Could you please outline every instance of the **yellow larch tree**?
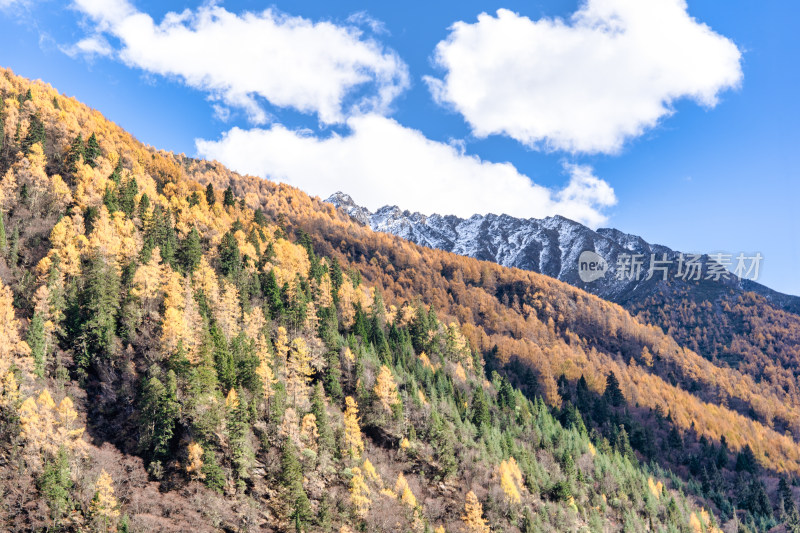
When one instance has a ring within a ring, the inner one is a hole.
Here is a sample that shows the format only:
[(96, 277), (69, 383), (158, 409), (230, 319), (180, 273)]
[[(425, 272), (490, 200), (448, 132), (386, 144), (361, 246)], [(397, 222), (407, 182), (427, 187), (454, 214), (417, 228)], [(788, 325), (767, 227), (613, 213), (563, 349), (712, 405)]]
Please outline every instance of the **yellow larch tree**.
[(0, 181), (0, 209), (7, 211), (13, 206), (17, 204), (17, 197), (19, 188), (14, 171), (10, 168)]
[(20, 155), (9, 171), (16, 175), (15, 180), (20, 187), (24, 186), (27, 194), (28, 203), (32, 211), (36, 213), (47, 203), (50, 190), (50, 180), (47, 175), (45, 169), (46, 161), (41, 143), (34, 143), (24, 157)]
[(29, 397), (22, 404), (19, 411), (19, 415), (22, 437), (25, 442), (25, 454), (28, 465), (35, 471), (39, 471), (42, 466), (43, 455), (49, 457), (54, 457), (61, 447), (72, 453), (85, 453), (86, 445), (82, 438), (85, 428), (76, 426), (77, 413), (74, 408), (72, 401), (66, 396), (57, 407), (48, 389), (43, 389), (37, 398)]
[(469, 491), (466, 496), (465, 507), (465, 512), (462, 517), (466, 530), (470, 533), (490, 533), (491, 529), (483, 516), (483, 510), (482, 505), (473, 491)]
[(383, 483), (380, 477), (371, 461), (368, 458), (364, 460), (362, 467), (365, 478), (379, 487), (382, 487)]
[(7, 371), (4, 376), (0, 376), (0, 409), (15, 409), (20, 397), (19, 386), (15, 374), (11, 371)]
[(165, 357), (173, 355), (181, 346), (188, 361), (194, 365), (200, 363), (201, 354), (203, 319), (199, 312), (198, 305), (194, 298), (191, 285), (187, 282), (180, 293), (172, 295), (175, 290), (171, 285), (169, 289), (170, 295), (165, 298), (165, 308), (162, 322), (161, 343), (161, 348)]
[(74, 277), (81, 274), (81, 256), (88, 245), (88, 240), (84, 234), (84, 221), (81, 213), (76, 207), (70, 216), (63, 217), (52, 229), (50, 235), (50, 241), (51, 247), (47, 257), (43, 258), (37, 266), (40, 275), (46, 276), (49, 272), (50, 266), (57, 261), (59, 271), (68, 277)]
[(120, 513), (118, 503), (114, 493), (113, 481), (110, 475), (103, 469), (95, 485), (95, 494), (90, 506), (90, 513), (93, 518), (102, 531), (116, 531), (116, 523)]
[(655, 482), (652, 477), (648, 477), (648, 487), (651, 493), (656, 499), (660, 499), (662, 495), (663, 491), (663, 484), (661, 481)]
[(220, 297), (218, 302), (214, 302), (214, 315), (225, 337), (230, 340), (238, 334), (240, 329), (241, 316), (241, 310), (239, 292), (235, 285), (223, 279), (221, 285)]
[(354, 467), (352, 470), (352, 476), (350, 482), (350, 497), (357, 516), (362, 519), (366, 518), (371, 507), (370, 490), (359, 467)]
[(349, 456), (354, 460), (358, 460), (364, 452), (364, 445), (359, 424), (358, 409), (356, 401), (351, 396), (347, 396), (345, 400), (346, 408), (344, 414), (344, 434), (345, 448)]
[(205, 474), (203, 474), (202, 469), (203, 464), (202, 459), (204, 452), (202, 446), (198, 443), (192, 440), (187, 447), (187, 451), (188, 463), (185, 469), (192, 479), (199, 479), (201, 480), (205, 478)]
[(121, 273), (122, 266), (131, 262), (138, 254), (141, 247), (141, 238), (132, 221), (122, 212), (115, 212), (112, 216), (103, 204), (99, 209), (99, 213), (94, 221), (92, 231), (88, 238), (88, 245), (89, 253), (94, 257), (101, 257), (109, 264), (114, 266)]
[(412, 509), (417, 506), (417, 501), (412, 491), (411, 490), (407, 480), (402, 472), (400, 472), (394, 488), (394, 491), (403, 503)]
[(163, 279), (162, 275), (163, 271), (161, 263), (162, 259), (160, 253), (160, 249), (157, 247), (152, 250), (150, 261), (139, 266), (134, 275), (131, 291), (131, 295), (141, 300), (144, 311), (149, 314), (153, 314), (157, 311), (161, 296)]
[(512, 471), (513, 467), (509, 466), (509, 462), (504, 460), (500, 464), (498, 469), (501, 487), (505, 495), (508, 502), (514, 504), (519, 504), (521, 501), (521, 495), (515, 479), (515, 475)]
[(291, 349), (287, 363), (286, 374), (286, 387), (287, 395), (293, 405), (303, 407), (307, 404), (309, 393), (309, 385), (313, 371), (311, 363), (310, 351), (307, 344), (303, 338), (299, 337), (292, 340)]
[(259, 307), (254, 307), (250, 312), (244, 313), (243, 318), (244, 325), (243, 329), (248, 338), (255, 340), (259, 339), (262, 336), (264, 328), (266, 325), (266, 319), (261, 308)]
[(322, 277), (318, 285), (315, 279), (312, 285), (316, 290), (317, 296), (317, 303), (320, 308), (327, 308), (331, 307), (333, 303), (332, 292), (332, 285), (327, 271)]
[(21, 339), (19, 332), (19, 325), (13, 305), (13, 295), (11, 289), (0, 281), (0, 379), (4, 378), (14, 364), (27, 372), (31, 371), (32, 363), (28, 357), (30, 350), (26, 342)]
[(202, 291), (208, 300), (212, 305), (219, 300), (219, 282), (216, 274), (209, 264), (205, 256), (202, 256), (198, 267), (192, 275), (192, 279), (195, 289)]
[(226, 397), (225, 404), (226, 408), (230, 411), (234, 411), (238, 407), (240, 403), (238, 395), (235, 389), (231, 388), (228, 393)]
[(339, 288), (338, 293), (338, 307), (340, 323), (346, 328), (350, 328), (354, 324), (356, 312), (355, 305), (358, 300), (356, 291), (349, 279), (345, 279)]
[(270, 353), (265, 349), (263, 350), (259, 349), (257, 344), (257, 353), (259, 356), (259, 365), (256, 369), (256, 375), (258, 376), (262, 389), (262, 397), (264, 401), (268, 402), (273, 395), (273, 386), (277, 381), (271, 365), (270, 357), (266, 356)]
[(397, 385), (390, 369), (386, 365), (382, 365), (378, 374), (373, 391), (380, 403), (383, 409), (388, 413), (392, 413), (393, 407), (400, 402), (398, 395)]
[(291, 283), (295, 278), (297, 274), (304, 277), (307, 276), (310, 266), (310, 262), (306, 250), (301, 246), (293, 243), (285, 239), (277, 239), (273, 244), (274, 258), (272, 262), (277, 282), (279, 286), (283, 286), (287, 282)]
[(449, 356), (457, 362), (465, 364), (470, 360), (470, 348), (467, 340), (461, 332), (459, 327), (455, 322), (451, 322), (446, 329), (446, 345)]
[(281, 325), (277, 330), (274, 342), (275, 346), (275, 353), (281, 369), (285, 372), (287, 364), (287, 360), (289, 351), (289, 343), (287, 330)]
[(653, 355), (650, 351), (647, 346), (644, 346), (642, 350), (641, 355), (642, 360), (647, 367), (652, 367), (654, 363)]
[(302, 420), (300, 430), (300, 439), (306, 449), (316, 450), (319, 436), (316, 417), (313, 413), (307, 413)]
[[(44, 331), (44, 341), (48, 351), (55, 343), (55, 332), (59, 330), (59, 326), (64, 317), (63, 311), (54, 307), (51, 301), (51, 291), (49, 285), (41, 285), (35, 292), (33, 297), (34, 309), (34, 314), (39, 315), (43, 321)], [(62, 276), (57, 276), (53, 283), (56, 290), (60, 290)]]

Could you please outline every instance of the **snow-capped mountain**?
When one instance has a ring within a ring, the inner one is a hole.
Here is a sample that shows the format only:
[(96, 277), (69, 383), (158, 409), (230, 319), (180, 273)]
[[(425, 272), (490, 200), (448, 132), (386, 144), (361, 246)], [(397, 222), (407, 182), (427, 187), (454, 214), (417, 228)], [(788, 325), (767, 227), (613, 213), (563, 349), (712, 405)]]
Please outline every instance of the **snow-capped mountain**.
[[(662, 245), (648, 243), (640, 237), (609, 228), (595, 230), (558, 215), (541, 219), (522, 219), (504, 215), (474, 215), (467, 219), (449, 215), (425, 215), (402, 210), (396, 206), (384, 206), (373, 212), (356, 204), (348, 194), (337, 192), (325, 201), (347, 212), (351, 217), (374, 230), (396, 235), (418, 244), (512, 267), (538, 272), (558, 279), (620, 304), (639, 301), (660, 288), (684, 284), (703, 286), (705, 292), (754, 291), (766, 297), (779, 307), (796, 312), (800, 311), (800, 298), (779, 293), (755, 282), (730, 275), (727, 279), (705, 280), (707, 268), (712, 261), (706, 255), (701, 258), (703, 273), (698, 281), (677, 280), (680, 253)], [(605, 260), (607, 267), (604, 277), (588, 282), (582, 281), (579, 269), (579, 258), (584, 251), (594, 252)], [(651, 278), (647, 279), (652, 257), (661, 262), (652, 266), (667, 266), (669, 283), (663, 281), (664, 273), (655, 269)], [(626, 266), (635, 254), (641, 256), (641, 270), (637, 280), (633, 266)]]

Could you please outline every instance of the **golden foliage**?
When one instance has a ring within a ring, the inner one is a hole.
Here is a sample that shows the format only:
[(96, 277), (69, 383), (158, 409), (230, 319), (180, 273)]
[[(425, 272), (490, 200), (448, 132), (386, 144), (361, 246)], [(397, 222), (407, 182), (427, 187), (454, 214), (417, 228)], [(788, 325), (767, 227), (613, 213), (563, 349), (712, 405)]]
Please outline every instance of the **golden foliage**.
[(466, 530), (471, 533), (489, 533), (491, 530), (487, 522), (483, 517), (483, 509), (482, 505), (478, 500), (474, 492), (470, 491), (466, 494), (465, 511), (462, 517)]
[(141, 238), (132, 221), (121, 212), (116, 212), (111, 216), (104, 205), (99, 208), (99, 213), (94, 222), (92, 230), (88, 238), (88, 253), (95, 257), (102, 257), (106, 263), (114, 266), (118, 272), (122, 271), (122, 266), (127, 264), (137, 256), (141, 248)]
[(202, 471), (203, 461), (202, 463), (203, 449), (201, 445), (194, 441), (192, 441), (187, 447), (188, 463), (186, 467), (186, 471), (192, 479), (204, 479), (205, 475)]
[(363, 453), (364, 449), (364, 445), (359, 424), (358, 409), (356, 402), (350, 395), (345, 398), (346, 407), (344, 415), (344, 434), (345, 448), (349, 456), (355, 460), (359, 459)]
[(51, 247), (47, 257), (43, 259), (37, 267), (40, 275), (46, 276), (56, 257), (57, 259), (58, 269), (66, 276), (72, 277), (77, 276), (81, 273), (81, 255), (87, 247), (89, 242), (84, 233), (84, 222), (80, 210), (74, 209), (72, 215), (63, 217), (52, 229), (50, 235)]
[(373, 483), (379, 487), (381, 487), (383, 483), (380, 477), (371, 461), (368, 458), (364, 460), (364, 462), (362, 466), (364, 475), (367, 480)]
[(398, 476), (394, 489), (394, 491), (399, 497), (404, 504), (413, 509), (417, 506), (417, 501), (413, 493), (410, 488), (406, 479), (402, 472), (398, 474)]
[(90, 511), (91, 515), (97, 521), (104, 531), (116, 531), (116, 520), (120, 514), (118, 507), (118, 503), (114, 494), (113, 480), (109, 474), (103, 469), (95, 485), (95, 495), (90, 506)]
[(663, 485), (661, 481), (655, 482), (650, 476), (648, 479), (648, 487), (651, 493), (656, 499), (660, 499), (663, 492)]
[(225, 404), (226, 408), (230, 411), (232, 411), (239, 407), (240, 403), (238, 395), (235, 389), (231, 388), (228, 393), (226, 397)]
[(315, 414), (307, 413), (302, 419), (300, 431), (300, 440), (302, 441), (306, 448), (316, 450), (318, 437), (319, 437)]
[(2, 380), (0, 380), (0, 408), (7, 408), (15, 406), (20, 397), (19, 386), (17, 380), (13, 371), (9, 370), (2, 376)]
[(86, 444), (82, 438), (85, 428), (76, 426), (77, 415), (72, 400), (65, 396), (57, 406), (47, 389), (43, 389), (38, 398), (29, 397), (22, 404), (19, 410), (21, 431), (21, 436), (25, 442), (26, 458), (30, 467), (37, 471), (41, 468), (43, 456), (54, 457), (61, 447), (71, 453), (82, 454), (86, 449)]
[(313, 371), (311, 364), (310, 351), (307, 344), (303, 338), (299, 337), (294, 339), (291, 344), (291, 350), (286, 369), (286, 388), (287, 394), (294, 406), (305, 406), (308, 401), (309, 389), (309, 385)]
[(368, 515), (371, 506), (370, 491), (361, 472), (361, 469), (353, 466), (349, 489), (351, 501), (357, 516), (363, 519)]
[(19, 325), (13, 305), (13, 295), (10, 288), (0, 281), (0, 376), (5, 376), (13, 364), (27, 370), (31, 367), (30, 361), (21, 359), (30, 353), (30, 349), (25, 341), (21, 339), (19, 332)]
[(517, 504), (521, 502), (521, 492), (524, 491), (523, 476), (515, 459), (512, 457), (507, 460), (502, 461), (498, 469), (501, 487), (509, 503)]
[(373, 391), (377, 397), (382, 407), (386, 412), (391, 413), (394, 406), (400, 402), (397, 390), (397, 385), (391, 371), (386, 365), (382, 365), (378, 374)]
[(241, 320), (241, 309), (238, 289), (232, 284), (225, 280), (221, 281), (221, 294), (219, 300), (214, 303), (214, 315), (218, 323), (226, 338), (230, 340), (239, 333)]

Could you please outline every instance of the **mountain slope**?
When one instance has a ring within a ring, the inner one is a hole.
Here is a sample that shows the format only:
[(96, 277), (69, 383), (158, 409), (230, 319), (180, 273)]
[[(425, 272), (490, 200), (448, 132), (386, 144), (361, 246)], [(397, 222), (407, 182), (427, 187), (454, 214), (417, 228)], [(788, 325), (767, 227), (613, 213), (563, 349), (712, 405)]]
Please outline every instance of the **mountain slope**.
[[(660, 260), (665, 253), (668, 260), (676, 262), (680, 253), (662, 245), (650, 244), (640, 237), (609, 228), (601, 228), (595, 231), (581, 224), (557, 215), (541, 219), (521, 219), (505, 215), (474, 215), (468, 219), (435, 214), (428, 216), (401, 210), (396, 206), (385, 206), (372, 213), (367, 209), (358, 205), (345, 193), (337, 192), (325, 201), (343, 209), (357, 221), (375, 230), (396, 235), (421, 245), (500, 264), (541, 273), (568, 283), (604, 298), (622, 304), (635, 300), (641, 300), (666, 285), (658, 283), (659, 273), (651, 280), (619, 278), (617, 274), (620, 254), (643, 254), (643, 274), (647, 273), (652, 253)], [(706, 289), (722, 292), (733, 291), (737, 294), (754, 292), (766, 298), (776, 307), (796, 313), (800, 313), (800, 297), (782, 294), (747, 279), (737, 281), (732, 275), (729, 279), (700, 284)], [(607, 261), (609, 269), (605, 276), (592, 282), (582, 282), (578, 272), (578, 257), (582, 251), (595, 251)], [(703, 257), (704, 265), (709, 261), (709, 257)], [(673, 264), (671, 275), (676, 272)]]
[[(400, 236), (418, 244), (504, 265), (539, 272), (620, 304), (647, 323), (658, 325), (684, 346), (722, 367), (727, 367), (748, 375), (756, 382), (765, 382), (781, 395), (789, 395), (796, 406), (800, 400), (797, 385), (800, 365), (800, 298), (779, 293), (747, 279), (703, 279), (691, 281), (676, 277), (680, 253), (663, 246), (649, 244), (640, 237), (604, 227), (596, 231), (560, 216), (541, 219), (519, 219), (504, 215), (474, 216), (466, 220), (451, 216), (425, 215), (403, 211), (394, 206), (386, 206), (373, 213), (355, 204), (347, 194), (337, 193), (325, 201), (341, 208), (359, 222), (376, 230)], [(604, 277), (590, 282), (582, 281), (578, 271), (578, 258), (585, 250), (594, 251), (607, 261), (609, 268)], [(617, 278), (618, 259), (640, 253), (643, 260), (641, 279)], [(659, 272), (651, 279), (645, 279), (652, 255), (672, 261), (666, 281)], [(712, 260), (705, 256), (701, 259), (705, 273)], [(777, 425), (785, 429), (790, 423), (782, 419)]]
[[(2, 70), (0, 88), (3, 97), (0, 198), (0, 379), (0, 524), (10, 531), (109, 529), (141, 531), (328, 530), (409, 531), (433, 529), (485, 531), (486, 521), (499, 530), (684, 531), (717, 530), (708, 507), (727, 525), (742, 519), (763, 530), (791, 515), (795, 500), (790, 485), (776, 491), (778, 476), (800, 474), (800, 453), (795, 436), (778, 428), (778, 418), (797, 431), (797, 407), (787, 393), (757, 386), (749, 376), (707, 361), (614, 304), (544, 276), (425, 248), (363, 227), (336, 209), (291, 187), (234, 173), (217, 164), (146, 148), (103, 117), (41, 83), (33, 83)], [(705, 477), (682, 458), (709, 465)]]

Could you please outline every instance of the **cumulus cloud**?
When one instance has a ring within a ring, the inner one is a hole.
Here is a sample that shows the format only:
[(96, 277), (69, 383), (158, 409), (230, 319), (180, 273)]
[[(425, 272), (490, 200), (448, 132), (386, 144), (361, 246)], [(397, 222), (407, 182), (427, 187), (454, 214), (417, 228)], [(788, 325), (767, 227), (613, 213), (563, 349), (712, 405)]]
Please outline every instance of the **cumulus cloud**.
[(95, 35), (83, 39), (70, 46), (62, 46), (61, 50), (69, 56), (74, 58), (80, 56), (91, 58), (98, 56), (109, 56), (113, 54), (113, 49), (104, 37), (100, 35)]
[(716, 106), (720, 91), (738, 86), (742, 77), (741, 54), (735, 44), (688, 14), (685, 0), (586, 0), (570, 19), (546, 18), (535, 20), (501, 8), (495, 16), (481, 13), (476, 23), (455, 22), (447, 38), (436, 46), (434, 62), (446, 71), (443, 79), (425, 78), (436, 100), (462, 114), (477, 137), (504, 134), (530, 147), (588, 153), (616, 153), (627, 139), (637, 137), (673, 112), (672, 103), (685, 97), (709, 108)]
[[(205, 91), (228, 106), (244, 109), (254, 123), (265, 123), (269, 116), (260, 103), (261, 98), (278, 107), (292, 108), (304, 113), (316, 114), (322, 123), (342, 123), (348, 115), (369, 112), (387, 113), (392, 102), (409, 84), (407, 66), (396, 54), (373, 39), (367, 37), (354, 25), (343, 26), (286, 15), (271, 9), (258, 13), (235, 14), (213, 4), (179, 13), (170, 12), (158, 25), (149, 15), (138, 10), (127, 0), (75, 0), (75, 7), (95, 22), (95, 31), (119, 39), (119, 56), (126, 64), (155, 74), (177, 77), (189, 86)], [(100, 53), (98, 36), (92, 36), (78, 43), (72, 50)]]
[(307, 131), (292, 131), (281, 125), (245, 130), (234, 127), (218, 140), (196, 140), (197, 150), (201, 156), (217, 160), (238, 171), (282, 181), (324, 198), (340, 189), (351, 194), (356, 201), (372, 209), (388, 204), (429, 214), (435, 212), (467, 217), (476, 213), (504, 213), (521, 217), (541, 217), (560, 214), (595, 227), (605, 222), (604, 209), (617, 202), (613, 191), (608, 184), (593, 175), (591, 168), (584, 166), (565, 166), (571, 179), (563, 190), (553, 190), (536, 184), (509, 163), (492, 163), (464, 153), (459, 146), (429, 140), (419, 131), (405, 127), (391, 119), (374, 114), (351, 117), (346, 123), (351, 133), (320, 138)]

